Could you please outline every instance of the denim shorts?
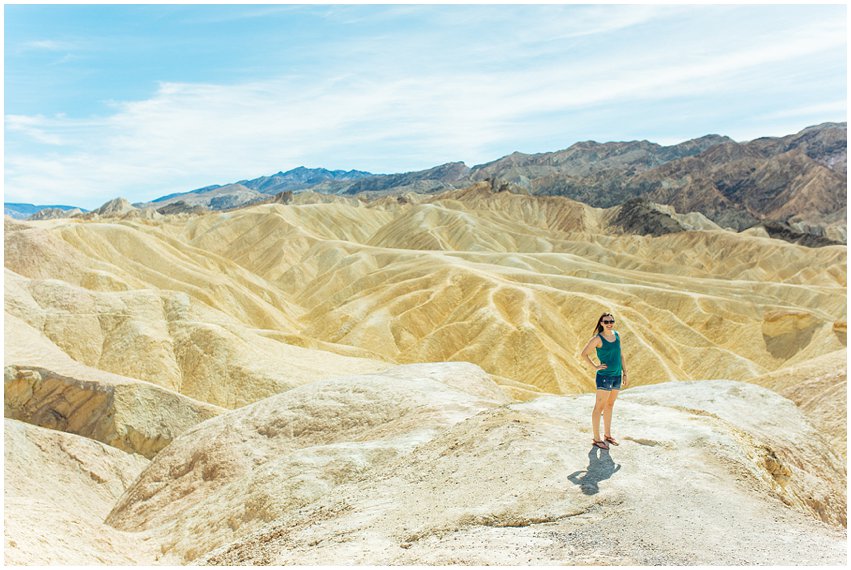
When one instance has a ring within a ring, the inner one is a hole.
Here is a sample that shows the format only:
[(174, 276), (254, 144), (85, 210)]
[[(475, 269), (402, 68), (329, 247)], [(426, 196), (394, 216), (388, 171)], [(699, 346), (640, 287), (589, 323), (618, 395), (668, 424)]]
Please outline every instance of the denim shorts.
[(622, 375), (605, 375), (598, 371), (596, 375), (596, 386), (597, 390), (604, 390), (608, 391), (621, 389), (622, 379)]

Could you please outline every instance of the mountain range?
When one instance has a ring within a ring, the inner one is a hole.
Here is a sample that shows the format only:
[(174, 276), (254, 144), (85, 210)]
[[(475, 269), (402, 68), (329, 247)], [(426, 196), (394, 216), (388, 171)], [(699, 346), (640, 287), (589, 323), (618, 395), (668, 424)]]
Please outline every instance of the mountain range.
[(356, 180), (362, 178), (376, 176), (370, 173), (356, 170), (345, 171), (341, 170), (328, 170), (324, 168), (308, 168), (301, 166), (288, 171), (249, 180), (242, 180), (238, 182), (226, 185), (213, 185), (187, 192), (170, 194), (153, 200), (152, 203), (171, 202), (176, 198), (183, 197), (189, 194), (208, 194), (213, 191), (226, 187), (234, 187), (239, 186), (265, 194), (276, 194), (283, 191), (292, 191), (310, 188), (327, 181), (346, 180)]
[(741, 143), (714, 133), (667, 147), (644, 140), (600, 143), (593, 141), (579, 142), (563, 150), (534, 154), (514, 153), (494, 161), (471, 167), (462, 162), (451, 162), (421, 171), (388, 174), (300, 167), (288, 171), (222, 185), (217, 184), (182, 193), (166, 195), (135, 207), (208, 209), (225, 210), (268, 201), (270, 196), (285, 192), (312, 192), (341, 195), (357, 195), (367, 198), (411, 193), (430, 194), (467, 187), (478, 181), (490, 181), (495, 188), (521, 194), (565, 196), (598, 208), (613, 207), (639, 198), (647, 202), (670, 206), (681, 214), (700, 213), (723, 228), (739, 231), (761, 224), (773, 236), (805, 236), (805, 241), (836, 243), (846, 243), (847, 187), (847, 123), (823, 123), (784, 137), (765, 137)]
[[(471, 167), (457, 161), (421, 171), (393, 174), (372, 174), (360, 171), (332, 171), (302, 167), (268, 177), (240, 181), (222, 192), (222, 186), (204, 188), (179, 196), (181, 200), (217, 209), (266, 200), (265, 194), (307, 190), (332, 194), (399, 195), (409, 192), (428, 194), (465, 187), (480, 180), (492, 180), (511, 192), (565, 196), (596, 207), (612, 207), (636, 198), (674, 207), (679, 213), (700, 212), (722, 227), (740, 231), (761, 223), (787, 224), (794, 232), (846, 241), (847, 183), (847, 123), (823, 123), (784, 137), (765, 137), (741, 143), (715, 133), (667, 147), (646, 141), (600, 143), (593, 141), (579, 142), (564, 150), (535, 154), (514, 153), (495, 161)], [(154, 202), (175, 201), (176, 197), (165, 197)], [(223, 195), (240, 195), (238, 199), (223, 199)]]
[(63, 205), (37, 205), (26, 203), (20, 203), (4, 202), (4, 215), (12, 217), (14, 219), (25, 219), (35, 215), (44, 210), (59, 210), (70, 213), (75, 210), (84, 212), (88, 211), (75, 206)]

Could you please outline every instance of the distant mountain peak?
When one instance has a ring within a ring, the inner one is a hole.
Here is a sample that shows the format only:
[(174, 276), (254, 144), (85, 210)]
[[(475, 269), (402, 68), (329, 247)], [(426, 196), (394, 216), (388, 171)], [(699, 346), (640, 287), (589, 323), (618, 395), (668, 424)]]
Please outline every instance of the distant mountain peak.
[(12, 217), (14, 219), (25, 219), (34, 215), (43, 210), (49, 209), (54, 210), (63, 210), (71, 214), (73, 210), (79, 210), (86, 213), (89, 210), (69, 205), (37, 205), (26, 203), (4, 202), (4, 215)]
[(345, 171), (341, 170), (329, 170), (325, 168), (309, 168), (302, 165), (285, 172), (281, 171), (270, 176), (263, 176), (250, 180), (243, 180), (238, 183), (253, 190), (272, 195), (285, 191), (298, 190), (330, 181), (355, 180), (374, 175), (370, 173), (356, 170)]
[(103, 205), (94, 211), (94, 213), (103, 216), (109, 216), (122, 214), (130, 211), (136, 209), (129, 201), (122, 197), (118, 197), (104, 203)]

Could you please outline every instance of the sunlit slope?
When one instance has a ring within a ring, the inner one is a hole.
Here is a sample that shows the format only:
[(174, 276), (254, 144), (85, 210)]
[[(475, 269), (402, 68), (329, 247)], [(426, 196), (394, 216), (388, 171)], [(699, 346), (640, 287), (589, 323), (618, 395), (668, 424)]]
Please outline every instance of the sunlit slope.
[(145, 565), (154, 562), (157, 553), (146, 537), (121, 532), (103, 523), (112, 505), (150, 462), (140, 455), (128, 453), (84, 437), (43, 428), (6, 418), (4, 424), (4, 566), (68, 566), (93, 565), (114, 566)]
[[(6, 226), (5, 309), (15, 319), (6, 321), (6, 339), (25, 338), (31, 328), (53, 347), (85, 366), (156, 384), (175, 392), (224, 407), (236, 407), (345, 370), (367, 372), (385, 369), (390, 364), (365, 357), (365, 351), (345, 346), (335, 347), (298, 335), (294, 314), (301, 309), (286, 300), (276, 288), (233, 262), (166, 237), (157, 227), (131, 224), (76, 223), (33, 228)], [(25, 364), (62, 372), (51, 352), (30, 353), (18, 345), (10, 353), (7, 341), (6, 364)]]
[(146, 288), (182, 292), (215, 309), (221, 310), (250, 326), (293, 332), (298, 328), (294, 321), (298, 311), (280, 293), (239, 265), (210, 251), (205, 251), (171, 238), (155, 225), (138, 222), (113, 223), (109, 221), (84, 223), (60, 223), (30, 228), (6, 221), (5, 266), (18, 274), (33, 278), (56, 278), (89, 289), (109, 291), (137, 290)]
[[(766, 389), (741, 382), (713, 381), (666, 383), (625, 391), (620, 402), (621, 446), (609, 454), (591, 451), (587, 417), (594, 395), (543, 396), (531, 402), (504, 404), (484, 391), (485, 383), (463, 364), (441, 364), (403, 367), (391, 374), (344, 378), (306, 386), (206, 422), (173, 443), (123, 496), (107, 520), (122, 530), (166, 534), (161, 551), (171, 559), (223, 565), (352, 564), (411, 565), (559, 565), (842, 564), (846, 555), (844, 480), (836, 475), (844, 465), (792, 402)], [(443, 379), (455, 380), (454, 386), (440, 387)], [(443, 418), (452, 409), (454, 422)]]
[[(628, 235), (612, 226), (613, 210), (596, 209), (562, 197), (537, 197), (492, 192), (482, 185), (418, 200), (387, 198), (368, 204), (352, 200), (266, 205), (193, 217), (167, 217), (160, 222), (74, 223), (38, 226), (42, 240), (53, 240), (69, 251), (29, 271), (33, 276), (66, 279), (88, 289), (117, 278), (129, 288), (178, 290), (253, 329), (287, 343), (395, 362), (471, 361), (495, 376), (526, 383), (531, 389), (569, 393), (590, 390), (592, 374), (578, 361), (578, 352), (592, 335), (594, 322), (603, 310), (615, 311), (635, 384), (677, 379), (747, 379), (845, 348), (846, 247), (840, 246), (811, 249), (777, 240), (716, 230), (683, 232), (656, 237)], [(13, 255), (23, 274), (29, 267)], [(74, 257), (73, 270), (61, 262)]]
[(844, 349), (812, 359), (794, 364), (753, 379), (753, 383), (769, 388), (793, 401), (805, 413), (816, 428), (830, 439), (832, 450), (844, 460), (847, 455), (847, 409), (845, 404), (847, 399), (847, 353)]
[[(577, 353), (592, 334), (593, 323), (603, 310), (613, 310), (619, 317), (618, 328), (626, 340), (634, 377), (638, 381), (718, 377), (743, 379), (775, 368), (788, 358), (810, 356), (842, 346), (842, 340), (833, 330), (834, 315), (843, 314), (845, 301), (826, 287), (819, 291), (812, 287), (672, 276), (625, 270), (569, 255), (396, 253), (393, 264), (359, 262), (361, 268), (379, 267), (357, 276), (351, 264), (332, 271), (297, 299), (315, 308), (303, 317), (309, 324), (304, 333), (334, 342), (363, 346), (398, 361), (465, 360), (475, 362), (490, 372), (522, 380), (548, 390), (573, 392), (582, 388), (588, 374), (578, 363)], [(379, 261), (385, 251), (372, 252)]]
[[(306, 281), (315, 277), (315, 265), (303, 263), (312, 247), (319, 243), (332, 243), (345, 255), (347, 243), (365, 243), (371, 235), (393, 219), (394, 214), (379, 207), (367, 208), (354, 201), (335, 202), (286, 206), (278, 204), (262, 205), (233, 212), (165, 221), (162, 226), (163, 232), (193, 247), (233, 261), (286, 293), (299, 292)], [(302, 278), (295, 283), (287, 273), (292, 270), (303, 272)]]
[[(592, 333), (592, 326), (602, 310), (614, 310), (621, 318), (618, 326), (626, 341), (636, 383), (678, 378), (748, 378), (776, 369), (788, 361), (807, 359), (844, 347), (844, 335), (834, 331), (834, 323), (846, 319), (844, 302), (846, 251), (844, 247), (810, 249), (774, 240), (719, 231), (686, 232), (659, 237), (604, 234), (610, 213), (561, 198), (535, 198), (470, 190), (436, 197), (430, 203), (394, 205), (385, 199), (380, 209), (340, 205), (266, 206), (232, 213), (227, 224), (204, 219), (189, 223), (193, 243), (203, 243), (282, 287), (305, 312), (301, 318), (304, 336), (362, 347), (397, 362), (464, 360), (475, 362), (493, 374), (517, 379), (548, 391), (578, 391), (588, 389), (590, 373), (580, 365), (576, 355)], [(250, 227), (251, 240), (227, 226)], [(201, 224), (210, 226), (215, 237), (206, 237)]]

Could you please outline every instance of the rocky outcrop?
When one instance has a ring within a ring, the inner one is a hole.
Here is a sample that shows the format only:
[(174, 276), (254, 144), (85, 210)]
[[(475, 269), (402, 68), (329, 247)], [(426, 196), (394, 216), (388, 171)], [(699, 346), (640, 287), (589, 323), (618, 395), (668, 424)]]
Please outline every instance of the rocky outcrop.
[(271, 199), (271, 203), (276, 203), (287, 204), (291, 202), (293, 198), (293, 191), (283, 191), (278, 193)]
[[(591, 446), (588, 419), (594, 395), (546, 396), (524, 403), (510, 403), (483, 371), (466, 363), (403, 366), (378, 374), (323, 380), (219, 416), (187, 430), (150, 462), (80, 437), (6, 419), (6, 563), (286, 564), (525, 565), (533, 564), (664, 565), (768, 564), (843, 565), (846, 556), (844, 463), (791, 402), (769, 390), (742, 382), (708, 381), (659, 384), (623, 390), (616, 405), (614, 431), (621, 443), (605, 452)], [(600, 536), (616, 537), (600, 548)]]
[(784, 240), (791, 243), (795, 243), (809, 247), (823, 247), (833, 245), (841, 245), (843, 242), (809, 232), (798, 231), (788, 223), (767, 221), (760, 224), (765, 230), (770, 237)]
[(466, 363), (451, 364), (413, 365), (396, 368), (379, 375), (356, 376), (320, 381), (265, 400), (199, 426), (164, 450), (117, 504), (106, 522), (124, 531), (160, 531), (169, 537), (163, 545), (163, 553), (185, 563), (220, 545), (247, 534), (280, 517), (287, 517), (341, 485), (369, 477), (372, 468), (406, 454), (447, 427), (486, 409), (509, 401), (482, 370)]
[(124, 384), (70, 377), (39, 367), (11, 365), (4, 368), (4, 416), (43, 427), (75, 434), (96, 440), (121, 450), (151, 458), (189, 427), (222, 413), (223, 409), (216, 406), (192, 400), (150, 384), (128, 380)]
[(112, 505), (147, 465), (148, 461), (139, 455), (134, 455), (86, 438), (30, 425), (11, 419), (4, 419), (4, 563), (9, 565), (132, 565), (153, 563), (157, 555), (155, 548), (142, 537), (119, 532), (102, 522)]
[(67, 209), (55, 208), (45, 208), (26, 218), (30, 220), (40, 220), (64, 218), (73, 218), (84, 213), (78, 208)]
[(91, 213), (101, 217), (119, 217), (125, 215), (136, 208), (126, 199), (120, 197), (111, 200), (105, 203), (100, 207), (96, 209)]
[[(502, 564), (695, 565), (718, 564), (841, 564), (845, 561), (844, 484), (832, 478), (842, 464), (788, 401), (767, 390), (736, 382), (704, 382), (656, 385), (623, 392), (615, 410), (621, 445), (604, 452), (591, 447), (587, 418), (594, 396), (542, 397), (531, 402), (489, 408), (448, 427), (408, 453), (376, 463), (360, 476), (327, 488), (307, 505), (290, 508), (258, 529), (202, 557), (198, 562), (229, 565), (246, 564)], [(246, 498), (245, 504), (268, 504)], [(600, 537), (614, 537), (600, 545)], [(289, 472), (282, 464), (275, 471)], [(196, 457), (205, 457), (198, 447)]]
[[(402, 366), (379, 374), (334, 378), (307, 385), (191, 427), (150, 461), (81, 437), (6, 419), (6, 562), (74, 564), (268, 564), (497, 565), (561, 564), (698, 565), (737, 564), (842, 565), (847, 557), (843, 462), (790, 401), (762, 387), (731, 381), (679, 382), (624, 389), (616, 403), (614, 431), (621, 444), (605, 452), (591, 446), (588, 419), (594, 395), (544, 396), (525, 403), (510, 402), (482, 370), (466, 363)], [(600, 549), (600, 536), (613, 537)]]
[(628, 201), (617, 208), (617, 214), (611, 223), (626, 233), (657, 236), (684, 231), (687, 229), (670, 215), (655, 208), (647, 201), (640, 198)]
[[(793, 401), (828, 442), (832, 450), (845, 461), (847, 457), (847, 408), (843, 405), (836, 405), (837, 402), (845, 402), (847, 391), (847, 355), (844, 349), (832, 353), (794, 364), (752, 379), (751, 382), (767, 387)], [(834, 334), (843, 336), (841, 341), (845, 344), (846, 322), (835, 322)], [(846, 475), (844, 470), (838, 476), (843, 479)]]
[(817, 317), (812, 313), (805, 311), (791, 311), (787, 309), (778, 309), (765, 313), (762, 325), (762, 334), (767, 350), (776, 356), (781, 357), (792, 352), (797, 348), (808, 344), (817, 330), (821, 328)]
[(157, 208), (157, 212), (162, 215), (187, 214), (200, 214), (209, 211), (208, 209), (200, 205), (191, 205), (182, 200), (177, 200), (179, 201), (168, 203), (167, 205)]
[[(507, 404), (497, 386), (475, 367), (459, 363), (405, 366), (377, 375), (338, 378), (309, 385), (216, 418), (185, 433), (160, 455), (119, 501), (106, 522), (122, 530), (160, 537), (164, 561), (224, 564), (307, 564), (316, 563), (403, 564), (623, 563), (642, 564), (787, 563), (838, 564), (844, 557), (845, 496), (842, 463), (791, 402), (765, 389), (739, 382), (713, 381), (662, 384), (623, 391), (616, 407), (619, 445), (604, 453), (590, 446), (588, 419), (594, 395), (541, 397), (531, 402)], [(603, 551), (589, 548), (602, 534), (620, 537)], [(739, 529), (758, 532), (760, 549), (744, 548), (754, 540)]]

